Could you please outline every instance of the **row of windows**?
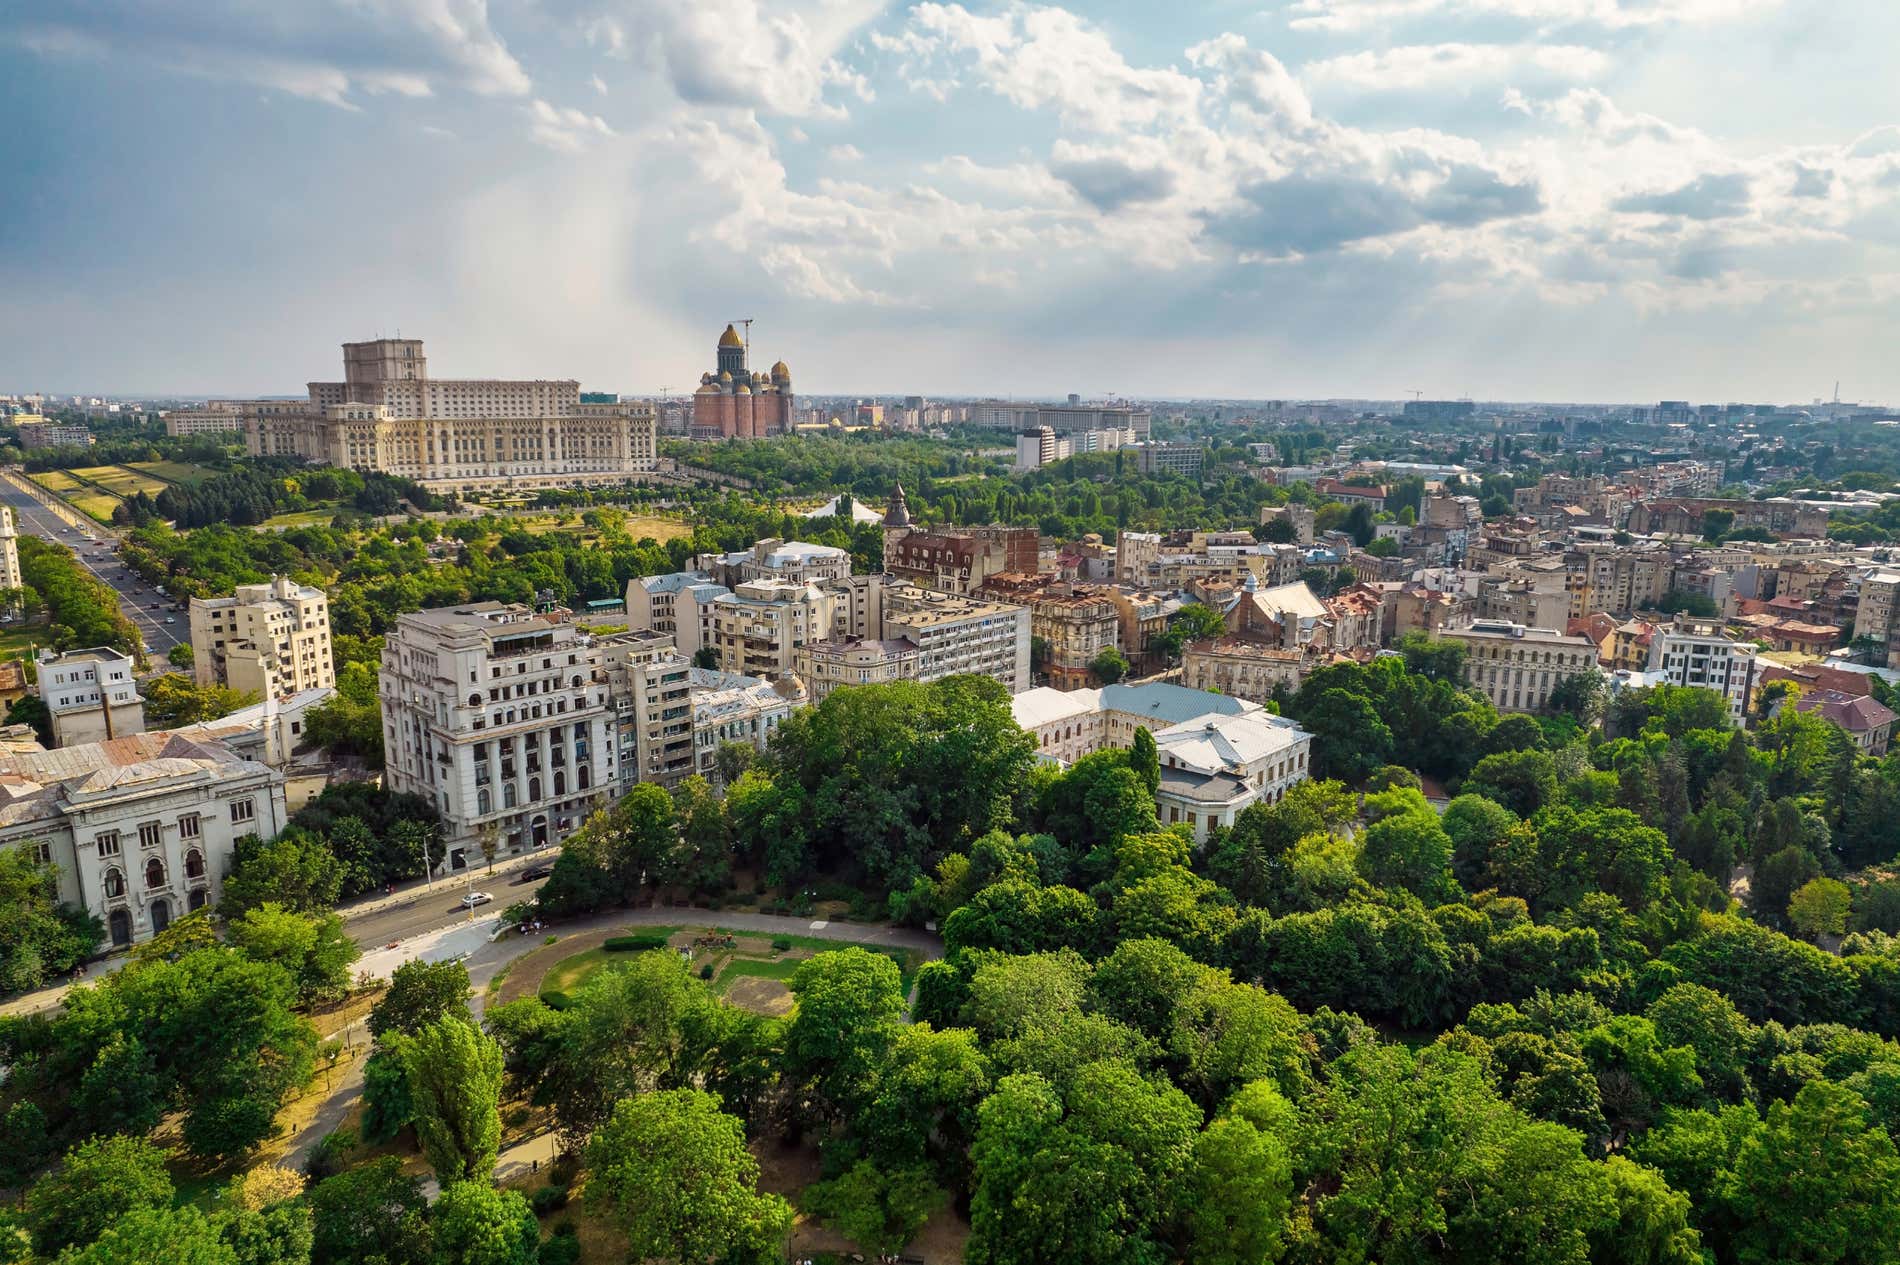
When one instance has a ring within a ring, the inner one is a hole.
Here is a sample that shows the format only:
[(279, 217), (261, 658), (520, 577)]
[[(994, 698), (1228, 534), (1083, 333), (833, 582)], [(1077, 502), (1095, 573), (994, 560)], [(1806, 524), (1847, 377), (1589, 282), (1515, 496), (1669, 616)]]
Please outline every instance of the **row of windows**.
[[(103, 872), (103, 894), (109, 899), (121, 899), (126, 895), (127, 887), (124, 873), (116, 866), (110, 866)], [(144, 865), (144, 882), (147, 890), (163, 890), (168, 884), (165, 866), (159, 858), (153, 857)], [(195, 848), (187, 852), (184, 859), (185, 872), (188, 879), (203, 879), (207, 873), (203, 854)]]

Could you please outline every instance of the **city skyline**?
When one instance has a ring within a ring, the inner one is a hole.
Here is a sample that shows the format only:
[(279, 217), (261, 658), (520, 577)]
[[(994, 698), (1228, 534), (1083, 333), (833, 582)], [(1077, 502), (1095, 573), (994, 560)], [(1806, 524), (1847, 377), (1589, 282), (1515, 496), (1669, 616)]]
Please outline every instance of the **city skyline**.
[(798, 367), (800, 393), (1247, 398), (1801, 401), (1900, 397), (1900, 366), (1885, 348), (1900, 294), (1900, 87), (1878, 72), (1900, 14), (1873, 2), (1811, 7), (1765, 0), (1324, 0), (1183, 7), (806, 3), (484, 5), (473, 0), (404, 0), (376, 6), (309, 4), (266, 25), (242, 6), (29, 5), (0, 19), (0, 97), (17, 126), (0, 143), (14, 185), (0, 212), (0, 379), (8, 389), (178, 395), (296, 393), (339, 342), (402, 329), (435, 344), (446, 373), (575, 377), (591, 389), (688, 394), (706, 359), (707, 329), (752, 316), (760, 343)]

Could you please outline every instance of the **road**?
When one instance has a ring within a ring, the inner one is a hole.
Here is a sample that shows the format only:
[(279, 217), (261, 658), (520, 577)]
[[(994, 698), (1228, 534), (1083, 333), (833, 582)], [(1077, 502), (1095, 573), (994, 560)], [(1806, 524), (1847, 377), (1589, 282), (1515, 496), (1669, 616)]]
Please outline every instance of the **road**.
[(161, 663), (173, 646), (188, 642), (188, 620), (185, 613), (174, 610), (175, 600), (162, 597), (120, 562), (104, 533), (95, 528), (92, 533), (101, 539), (95, 544), (87, 544), (79, 530), (71, 527), (35, 498), (8, 481), (0, 479), (0, 502), (12, 508), (20, 531), (71, 549), (84, 567), (118, 593), (121, 608), (142, 633), (153, 659)]

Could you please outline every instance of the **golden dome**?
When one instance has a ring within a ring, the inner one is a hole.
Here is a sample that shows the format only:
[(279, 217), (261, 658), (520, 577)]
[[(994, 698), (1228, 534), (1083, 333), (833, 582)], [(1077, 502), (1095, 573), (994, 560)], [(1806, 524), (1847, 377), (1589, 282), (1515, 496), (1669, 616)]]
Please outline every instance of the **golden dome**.
[(735, 393), (742, 395), (752, 395), (750, 387), (744, 384), (740, 384), (736, 389)]
[(730, 371), (722, 370), (718, 376), (718, 381), (728, 383), (732, 381), (732, 375)]
[(728, 324), (718, 341), (718, 346), (722, 348), (734, 348), (743, 347), (743, 340), (732, 324)]
[(718, 387), (709, 381), (701, 385), (694, 394), (718, 394)]
[(771, 376), (775, 379), (789, 379), (789, 368), (782, 360), (775, 363), (770, 370)]

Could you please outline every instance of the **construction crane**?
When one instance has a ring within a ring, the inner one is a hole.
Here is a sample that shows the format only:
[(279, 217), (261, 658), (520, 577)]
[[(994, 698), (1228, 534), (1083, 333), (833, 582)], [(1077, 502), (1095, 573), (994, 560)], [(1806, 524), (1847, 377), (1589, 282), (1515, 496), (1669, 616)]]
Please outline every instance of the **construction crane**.
[(1421, 400), (1423, 392), (1419, 389), (1412, 389), (1412, 393), (1414, 396), (1415, 401)]
[(743, 326), (745, 332), (742, 336), (744, 344), (745, 367), (749, 368), (749, 330), (754, 318), (741, 318), (731, 322), (731, 324)]

